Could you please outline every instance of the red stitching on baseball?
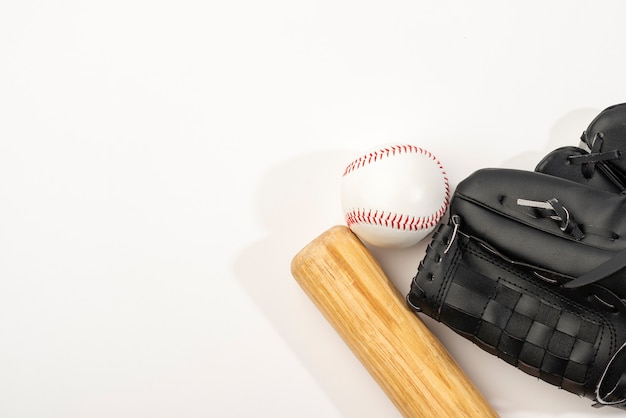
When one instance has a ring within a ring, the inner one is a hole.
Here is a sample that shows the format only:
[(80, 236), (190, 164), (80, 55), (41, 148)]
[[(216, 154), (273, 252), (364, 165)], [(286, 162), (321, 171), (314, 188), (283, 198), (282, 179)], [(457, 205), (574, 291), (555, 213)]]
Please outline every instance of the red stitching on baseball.
[(425, 217), (416, 217), (407, 215), (382, 211), (377, 211), (358, 209), (348, 211), (345, 216), (346, 222), (349, 227), (356, 224), (364, 224), (377, 225), (399, 230), (414, 231), (431, 228), (437, 225), (437, 224), (445, 214), (448, 206), (449, 198), (446, 194), (446, 199), (440, 208), (436, 212), (429, 216)]
[(443, 204), (439, 209), (429, 216), (423, 217), (416, 217), (403, 214), (393, 213), (375, 210), (355, 209), (348, 211), (345, 215), (346, 222), (349, 227), (355, 224), (372, 224), (407, 231), (415, 231), (432, 228), (438, 223), (445, 214), (449, 205), (450, 197), (449, 183), (446, 171), (440, 161), (429, 151), (413, 145), (394, 145), (371, 152), (355, 160), (346, 167), (343, 176), (348, 174), (364, 166), (380, 159), (398, 154), (407, 153), (416, 153), (427, 156), (435, 162), (441, 171), (444, 177), (445, 196)]
[(394, 146), (385, 147), (375, 151), (373, 151), (360, 157), (349, 164), (346, 168), (343, 174), (344, 176), (357, 169), (377, 161), (382, 158), (404, 153), (416, 153), (427, 156), (437, 163), (439, 167), (443, 170), (441, 163), (427, 150), (413, 145), (392, 145)]

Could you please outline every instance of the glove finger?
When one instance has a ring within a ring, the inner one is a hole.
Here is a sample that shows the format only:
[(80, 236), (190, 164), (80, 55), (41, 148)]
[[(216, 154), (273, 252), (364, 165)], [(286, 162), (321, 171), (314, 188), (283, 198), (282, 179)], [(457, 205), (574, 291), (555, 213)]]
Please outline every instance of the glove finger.
[[(618, 177), (621, 184), (626, 184), (626, 158), (624, 158), (624, 152), (626, 152), (626, 103), (611, 106), (603, 110), (595, 117), (581, 136), (581, 145), (587, 148), (596, 161), (604, 162), (611, 167), (614, 174)], [(583, 169), (586, 170), (588, 175), (595, 171), (594, 162), (590, 163), (583, 163)]]
[(626, 189), (626, 185), (622, 183), (621, 178), (615, 171), (611, 165), (605, 162), (597, 162), (594, 171), (589, 174), (584, 168), (584, 163), (580, 162), (580, 159), (589, 156), (589, 152), (581, 148), (570, 146), (566, 146), (557, 149), (549, 153), (539, 162), (535, 168), (536, 172), (542, 173), (569, 180), (591, 187), (615, 193), (620, 193)]

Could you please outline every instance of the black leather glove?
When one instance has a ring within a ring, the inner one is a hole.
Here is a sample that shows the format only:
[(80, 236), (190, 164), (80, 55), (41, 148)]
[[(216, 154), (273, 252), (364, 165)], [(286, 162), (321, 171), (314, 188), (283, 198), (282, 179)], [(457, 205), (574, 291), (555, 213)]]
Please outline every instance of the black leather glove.
[(541, 160), (534, 171), (545, 173), (602, 189), (619, 193), (626, 191), (626, 103), (609, 107), (598, 114), (581, 136), (580, 147), (564, 147), (556, 149)]
[(474, 173), (458, 185), (451, 201), (449, 222), (439, 227), (433, 238), (413, 280), (407, 299), (409, 306), (445, 324), (482, 348), (527, 373), (575, 394), (597, 400), (595, 405), (609, 405), (626, 409), (626, 275), (626, 196), (588, 187), (562, 178), (535, 172), (504, 169), (483, 169)]

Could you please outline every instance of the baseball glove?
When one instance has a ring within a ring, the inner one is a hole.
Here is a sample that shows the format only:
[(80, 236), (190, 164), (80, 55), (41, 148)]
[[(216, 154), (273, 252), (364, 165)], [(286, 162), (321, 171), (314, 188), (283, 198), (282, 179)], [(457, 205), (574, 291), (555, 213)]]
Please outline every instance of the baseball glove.
[(601, 190), (543, 173), (505, 169), (483, 169), (474, 173), (458, 185), (451, 201), (449, 223), (439, 226), (414, 277), (407, 300), (409, 306), (443, 323), (478, 346), (528, 374), (575, 394), (593, 399), (598, 406), (609, 405), (626, 410), (626, 269), (626, 196)]
[(583, 133), (578, 147), (564, 147), (556, 149), (541, 160), (534, 171), (545, 173), (567, 179), (601, 189), (619, 193), (626, 191), (626, 132), (626, 103), (608, 107), (597, 115)]

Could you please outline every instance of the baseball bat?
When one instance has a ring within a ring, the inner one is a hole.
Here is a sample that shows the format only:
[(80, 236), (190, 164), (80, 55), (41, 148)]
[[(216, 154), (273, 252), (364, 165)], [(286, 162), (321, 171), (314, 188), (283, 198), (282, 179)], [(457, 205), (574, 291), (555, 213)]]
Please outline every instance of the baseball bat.
[(426, 326), (407, 306), (404, 299), (360, 240), (346, 226), (335, 226), (320, 235), (296, 254), (291, 263), (291, 273), (304, 291), (326, 318), (395, 405), (403, 416), (411, 418), (443, 416), (454, 417), (494, 417), (498, 416), (442, 345)]

